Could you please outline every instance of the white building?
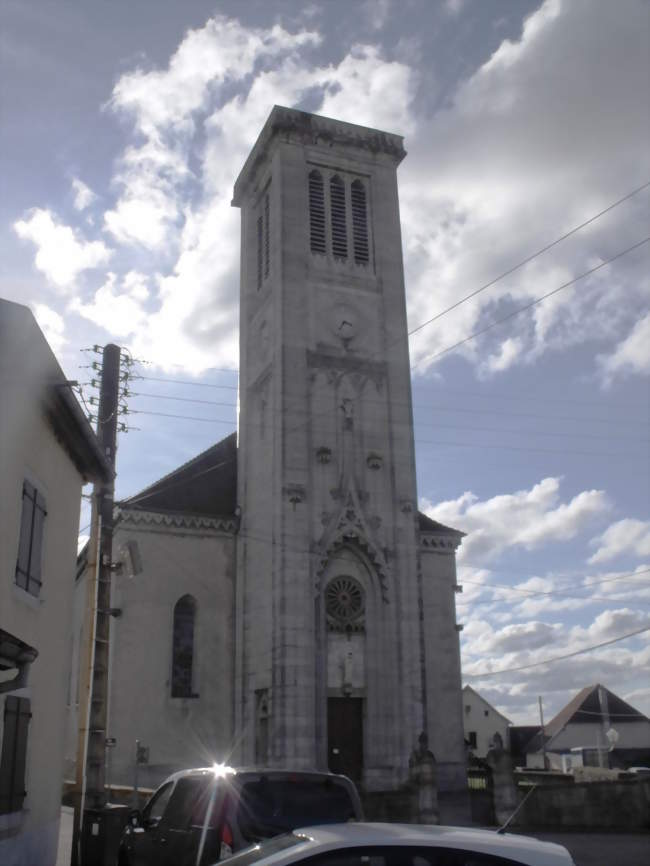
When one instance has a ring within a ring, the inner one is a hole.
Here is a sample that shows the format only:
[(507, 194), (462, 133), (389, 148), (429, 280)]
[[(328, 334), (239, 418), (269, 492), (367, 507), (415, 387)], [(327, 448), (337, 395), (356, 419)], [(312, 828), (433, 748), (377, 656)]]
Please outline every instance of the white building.
[(466, 789), (458, 630), (455, 619), (455, 553), (463, 534), (434, 522), (417, 511), (410, 377), (396, 169), (405, 154), (401, 137), (275, 106), (236, 183), (233, 204), (241, 209), (240, 411), (238, 441), (232, 435), (120, 507), (115, 547), (137, 541), (144, 569), (137, 578), (116, 577), (114, 603), (123, 613), (113, 624), (109, 734), (118, 740), (112, 755), (112, 781), (132, 782), (136, 738), (148, 747), (148, 763), (139, 769), (141, 783), (155, 784), (169, 770), (217, 757), (244, 764), (331, 768), (349, 773), (368, 791), (397, 790), (408, 779), (408, 759), (423, 730), (436, 757), (441, 799), (463, 796)]
[(465, 685), (462, 690), (464, 735), (467, 746), (473, 755), (478, 758), (485, 758), (489, 749), (495, 745), (497, 734), (504, 749), (509, 749), (509, 730), (512, 723), (469, 685)]
[(0, 851), (2, 866), (53, 866), (56, 860), (64, 754), (66, 707), (69, 685), (73, 585), (82, 483), (107, 476), (109, 470), (94, 435), (29, 309), (0, 299)]

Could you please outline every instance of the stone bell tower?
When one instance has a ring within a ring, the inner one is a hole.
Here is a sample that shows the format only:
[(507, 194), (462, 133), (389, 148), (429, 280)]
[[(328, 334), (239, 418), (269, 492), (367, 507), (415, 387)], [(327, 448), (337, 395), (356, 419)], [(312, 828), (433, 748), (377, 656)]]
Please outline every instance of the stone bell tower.
[(428, 730), (432, 749), (444, 749), (448, 761), (463, 763), (463, 750), (458, 643), (454, 611), (455, 553), (461, 534), (419, 516), (417, 506), (409, 361), (396, 168), (405, 155), (402, 137), (277, 106), (272, 111), (236, 183), (233, 204), (241, 208), (240, 398), (238, 500), (243, 513), (237, 551), (235, 717), (240, 762), (280, 766), (329, 768), (351, 774), (369, 790), (396, 789), (408, 775), (408, 759), (421, 731)]

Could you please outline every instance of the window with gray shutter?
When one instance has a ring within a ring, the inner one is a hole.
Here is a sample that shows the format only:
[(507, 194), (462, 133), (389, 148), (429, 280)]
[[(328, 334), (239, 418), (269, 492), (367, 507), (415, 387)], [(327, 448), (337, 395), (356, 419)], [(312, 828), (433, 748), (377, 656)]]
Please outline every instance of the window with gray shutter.
[(25, 788), (25, 775), (28, 729), (31, 713), (29, 699), (8, 695), (5, 699), (2, 750), (0, 760), (0, 814), (21, 811), (26, 793)]
[(347, 228), (346, 215), (345, 186), (339, 175), (334, 175), (330, 181), (330, 200), (331, 220), (332, 252), (335, 258), (346, 259), (348, 254), (347, 243)]
[(322, 176), (319, 171), (313, 170), (309, 175), (309, 202), (310, 224), (310, 248), (313, 253), (326, 254), (325, 200), (324, 202), (324, 188)]
[(192, 689), (194, 645), (194, 634), (196, 607), (195, 599), (190, 595), (186, 595), (178, 600), (174, 608), (173, 623), (173, 652), (171, 697), (197, 698)]
[(23, 484), (21, 523), (15, 577), (16, 584), (34, 596), (39, 596), (41, 585), (41, 569), (43, 537), (45, 518), (47, 514), (45, 499), (29, 481), (25, 480)]
[(363, 183), (359, 180), (354, 180), (351, 185), (351, 201), (354, 251), (354, 259), (356, 264), (367, 264), (369, 260), (368, 231), (366, 200), (366, 193)]

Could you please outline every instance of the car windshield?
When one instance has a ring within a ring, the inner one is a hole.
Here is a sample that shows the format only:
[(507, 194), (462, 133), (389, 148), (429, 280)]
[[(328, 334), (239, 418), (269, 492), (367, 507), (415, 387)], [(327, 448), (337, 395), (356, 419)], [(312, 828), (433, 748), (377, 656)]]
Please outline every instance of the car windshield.
[(238, 822), (242, 833), (247, 840), (254, 841), (270, 835), (275, 835), (302, 826), (330, 823), (341, 823), (356, 818), (354, 808), (349, 794), (344, 786), (330, 779), (271, 779), (263, 778), (245, 783), (242, 787), (239, 801)]
[(307, 841), (307, 837), (291, 833), (289, 833), (255, 844), (233, 856), (228, 859), (228, 866), (247, 866), (273, 854), (278, 853), (301, 843)]

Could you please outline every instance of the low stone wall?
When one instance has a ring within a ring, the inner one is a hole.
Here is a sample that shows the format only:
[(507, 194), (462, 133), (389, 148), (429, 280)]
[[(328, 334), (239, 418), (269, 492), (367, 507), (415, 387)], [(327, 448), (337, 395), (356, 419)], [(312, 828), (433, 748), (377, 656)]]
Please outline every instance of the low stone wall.
[[(542, 784), (532, 792), (512, 823), (516, 826), (536, 828), (550, 828), (621, 829), (634, 830), (650, 828), (650, 779), (628, 781), (586, 782), (567, 784)], [(520, 786), (518, 790), (521, 800), (529, 792), (529, 787)]]

